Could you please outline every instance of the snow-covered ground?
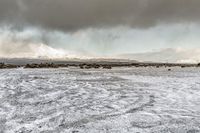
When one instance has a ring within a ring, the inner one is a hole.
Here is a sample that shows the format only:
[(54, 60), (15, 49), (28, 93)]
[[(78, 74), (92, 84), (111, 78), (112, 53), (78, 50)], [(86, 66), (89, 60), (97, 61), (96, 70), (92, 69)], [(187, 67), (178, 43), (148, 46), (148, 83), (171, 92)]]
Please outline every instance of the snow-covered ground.
[(200, 69), (196, 68), (172, 68), (172, 71), (167, 71), (167, 68), (116, 68), (112, 70), (104, 70), (100, 69), (94, 70), (82, 70), (75, 68), (62, 68), (58, 69), (22, 69), (0, 70), (0, 133), (27, 133), (31, 132), (36, 133), (88, 133), (163, 133), (196, 133), (200, 132)]

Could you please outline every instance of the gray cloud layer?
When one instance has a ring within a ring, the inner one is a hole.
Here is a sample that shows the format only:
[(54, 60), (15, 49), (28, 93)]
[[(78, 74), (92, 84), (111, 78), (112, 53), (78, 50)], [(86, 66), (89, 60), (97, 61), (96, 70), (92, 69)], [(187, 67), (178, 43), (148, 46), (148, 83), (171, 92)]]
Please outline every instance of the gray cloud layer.
[(125, 25), (130, 26), (136, 28), (146, 28), (154, 26), (158, 24), (165, 23), (185, 23), (192, 22), (199, 23), (200, 15), (200, 0), (0, 0), (0, 23), (9, 23), (14, 24), (18, 26), (30, 25), (39, 26), (46, 28), (52, 29), (67, 30), (74, 30), (83, 28), (94, 27), (103, 27), (110, 26)]

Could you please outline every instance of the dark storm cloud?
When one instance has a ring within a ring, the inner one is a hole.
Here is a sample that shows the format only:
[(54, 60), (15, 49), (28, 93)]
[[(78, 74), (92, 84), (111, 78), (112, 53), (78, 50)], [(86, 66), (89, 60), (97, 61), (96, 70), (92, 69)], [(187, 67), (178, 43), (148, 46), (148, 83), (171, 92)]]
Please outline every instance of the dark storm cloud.
[(44, 27), (45, 28), (65, 30), (73, 30), (83, 28), (94, 27), (98, 27), (124, 25), (130, 26), (136, 28), (146, 28), (154, 26), (158, 24), (165, 23), (185, 23), (190, 22), (199, 23), (200, 15), (200, 0), (0, 0), (0, 21), (5, 23), (6, 22), (12, 23), (17, 25), (21, 25), (25, 24)]
[(9, 18), (14, 17), (14, 14), (15, 16), (17, 11), (18, 13), (18, 7), (16, 1), (12, 0), (0, 0), (0, 20), (2, 21)]

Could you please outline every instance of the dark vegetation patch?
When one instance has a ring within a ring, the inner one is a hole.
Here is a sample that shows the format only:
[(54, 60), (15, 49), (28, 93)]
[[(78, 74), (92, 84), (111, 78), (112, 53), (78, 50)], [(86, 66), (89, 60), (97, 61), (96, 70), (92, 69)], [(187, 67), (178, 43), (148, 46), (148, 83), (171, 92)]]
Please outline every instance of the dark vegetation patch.
[(106, 69), (112, 69), (114, 67), (153, 67), (157, 68), (164, 67), (179, 67), (183, 68), (190, 67), (200, 67), (200, 63), (196, 64), (188, 64), (164, 63), (138, 63), (120, 62), (99, 62), (95, 63), (91, 62), (83, 62), (65, 63), (61, 64), (55, 63), (51, 62), (53, 63), (36, 63), (21, 65), (10, 64), (0, 63), (0, 69), (7, 69), (23, 67), (24, 68), (52, 68), (69, 67), (77, 67), (81, 69), (101, 69), (99, 68)]

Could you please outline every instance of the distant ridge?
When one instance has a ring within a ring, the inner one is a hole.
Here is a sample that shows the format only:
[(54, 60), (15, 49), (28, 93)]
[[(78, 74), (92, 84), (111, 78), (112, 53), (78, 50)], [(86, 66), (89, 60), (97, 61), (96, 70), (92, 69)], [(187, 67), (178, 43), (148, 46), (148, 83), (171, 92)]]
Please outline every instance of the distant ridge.
[(69, 63), (84, 62), (89, 62), (93, 63), (98, 62), (103, 62), (101, 63), (105, 62), (106, 64), (106, 62), (113, 63), (111, 62), (116, 63), (116, 62), (133, 63), (137, 63), (140, 61), (125, 59), (108, 59), (102, 58), (86, 59), (80, 59), (76, 58), (70, 59), (39, 59), (31, 58), (33, 59), (29, 58), (0, 58), (0, 64), (1, 62), (4, 63), (8, 64), (23, 65), (35, 63), (37, 64), (42, 63), (53, 63), (58, 64), (56, 63), (61, 64)]
[(163, 49), (159, 51), (148, 52), (144, 53), (128, 54), (122, 54), (117, 56), (117, 58), (128, 59), (133, 60), (131, 59), (147, 62), (151, 62), (168, 63), (196, 63), (200, 62), (200, 49), (183, 49), (175, 48), (177, 49), (169, 48), (167, 49)]

